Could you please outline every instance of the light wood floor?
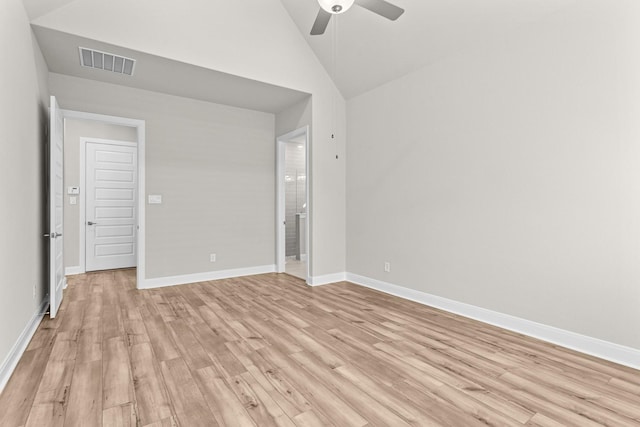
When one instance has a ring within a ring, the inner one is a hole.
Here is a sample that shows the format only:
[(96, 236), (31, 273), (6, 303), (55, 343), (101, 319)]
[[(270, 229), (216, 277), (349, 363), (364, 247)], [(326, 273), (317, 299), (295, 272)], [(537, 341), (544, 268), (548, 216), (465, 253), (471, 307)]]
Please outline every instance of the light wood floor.
[(71, 277), (59, 317), (43, 321), (0, 399), (0, 426), (219, 426), (404, 426), (409, 425), (494, 426), (640, 426), (640, 372), (563, 349), (499, 329), (347, 283), (311, 288), (287, 275), (272, 274), (144, 291), (135, 290), (135, 271), (125, 270)]
[(285, 266), (285, 272), (288, 274), (301, 279), (306, 280), (307, 274), (307, 265), (306, 261), (301, 261), (293, 259), (287, 259)]

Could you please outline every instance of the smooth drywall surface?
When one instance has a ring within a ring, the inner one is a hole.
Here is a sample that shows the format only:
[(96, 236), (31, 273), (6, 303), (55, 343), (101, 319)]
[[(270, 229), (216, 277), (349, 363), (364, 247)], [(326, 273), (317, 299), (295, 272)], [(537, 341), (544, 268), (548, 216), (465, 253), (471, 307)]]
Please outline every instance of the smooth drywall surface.
[[(350, 272), (635, 348), (640, 348), (640, 204), (640, 1), (585, 0), (514, 33), (511, 37), (477, 51), (464, 53), (420, 70), (348, 102), (348, 210), (347, 265)], [(391, 263), (391, 272), (384, 273), (384, 262)]]
[[(58, 97), (61, 108), (146, 120), (146, 195), (162, 195), (162, 204), (146, 205), (146, 279), (268, 265), (275, 263), (275, 146), (274, 115), (183, 98), (51, 73), (49, 81), (51, 92)], [(217, 254), (215, 263), (210, 262), (211, 253)]]
[[(81, 246), (80, 240), (80, 200), (85, 194), (85, 183), (80, 181), (80, 138), (95, 138), (131, 142), (137, 142), (137, 129), (132, 127), (113, 125), (91, 120), (65, 119), (64, 140), (64, 185), (65, 189), (64, 206), (64, 257), (65, 267), (76, 267), (80, 265), (79, 251)], [(80, 195), (70, 195), (65, 191), (69, 186), (80, 187)], [(70, 204), (70, 197), (76, 197), (76, 204)]]
[(281, 136), (306, 126), (312, 126), (312, 111), (311, 113), (312, 100), (309, 96), (308, 98), (276, 114), (276, 120), (275, 124), (276, 128), (276, 136)]
[(46, 259), (45, 218), (44, 172), (45, 152), (45, 132), (47, 127), (48, 109), (47, 67), (39, 49), (34, 42), (25, 11), (20, 0), (3, 0), (0, 4), (0, 95), (0, 137), (2, 152), (0, 164), (0, 222), (3, 226), (2, 239), (0, 246), (0, 364), (4, 361), (47, 294)]
[(310, 194), (312, 211), (311, 232), (311, 247), (312, 251), (311, 274), (317, 276), (345, 272), (345, 144), (346, 140), (345, 101), (295, 25), (279, 0), (254, 0), (232, 1), (213, 0), (189, 2), (187, 8), (183, 2), (148, 0), (112, 0), (108, 2), (78, 0), (33, 20), (34, 24), (207, 68), (312, 94), (312, 136)]

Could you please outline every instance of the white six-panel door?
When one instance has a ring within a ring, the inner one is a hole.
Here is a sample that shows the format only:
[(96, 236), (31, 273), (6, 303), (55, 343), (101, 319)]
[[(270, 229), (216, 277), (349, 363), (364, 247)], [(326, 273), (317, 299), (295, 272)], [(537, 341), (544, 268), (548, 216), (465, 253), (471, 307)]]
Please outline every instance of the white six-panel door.
[(45, 236), (49, 237), (49, 283), (50, 317), (55, 318), (62, 301), (65, 281), (63, 251), (63, 187), (63, 137), (64, 121), (63, 114), (58, 105), (55, 97), (51, 95), (50, 103), (49, 175), (48, 179), (49, 217), (49, 233)]
[(136, 216), (137, 178), (137, 149), (135, 144), (113, 144), (88, 142), (86, 148), (86, 170), (85, 174), (86, 202), (85, 212), (86, 226), (86, 270), (91, 271), (132, 267), (136, 266), (136, 231), (137, 221)]

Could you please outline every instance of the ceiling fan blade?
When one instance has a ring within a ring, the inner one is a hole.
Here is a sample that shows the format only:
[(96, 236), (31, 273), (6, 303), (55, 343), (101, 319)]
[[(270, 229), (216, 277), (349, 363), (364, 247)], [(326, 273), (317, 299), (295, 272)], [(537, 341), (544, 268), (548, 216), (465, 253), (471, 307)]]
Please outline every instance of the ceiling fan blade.
[(311, 30), (311, 35), (319, 35), (324, 34), (329, 22), (332, 15), (321, 8), (320, 7), (317, 17)]
[(404, 13), (404, 9), (403, 9), (388, 2), (383, 0), (356, 0), (356, 4), (388, 19), (394, 21), (400, 17)]

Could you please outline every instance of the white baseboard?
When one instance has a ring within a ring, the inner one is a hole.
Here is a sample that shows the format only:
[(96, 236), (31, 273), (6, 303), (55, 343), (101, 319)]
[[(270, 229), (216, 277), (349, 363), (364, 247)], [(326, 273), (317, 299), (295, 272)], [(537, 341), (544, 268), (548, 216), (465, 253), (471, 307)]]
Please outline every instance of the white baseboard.
[(79, 266), (73, 266), (71, 267), (66, 267), (65, 270), (65, 276), (76, 275), (80, 274), (84, 274), (86, 272)]
[(49, 300), (47, 296), (42, 302), (38, 309), (34, 314), (5, 359), (0, 367), (0, 394), (8, 382), (16, 367), (19, 361), (26, 349), (31, 339), (35, 333), (41, 321), (44, 317)]
[(319, 276), (315, 276), (311, 277), (307, 283), (311, 286), (318, 286), (344, 281), (346, 280), (346, 273), (342, 272), (343, 273), (337, 273)]
[(576, 333), (483, 308), (437, 296), (351, 273), (346, 273), (346, 280), (353, 283), (406, 299), (430, 306), (529, 336), (567, 348), (633, 368), (640, 369), (640, 350)]
[(150, 289), (192, 283), (230, 278), (255, 275), (259, 274), (272, 273), (276, 271), (276, 265), (261, 266), (224, 270), (191, 274), (184, 275), (145, 279), (143, 283), (138, 283), (137, 289)]

